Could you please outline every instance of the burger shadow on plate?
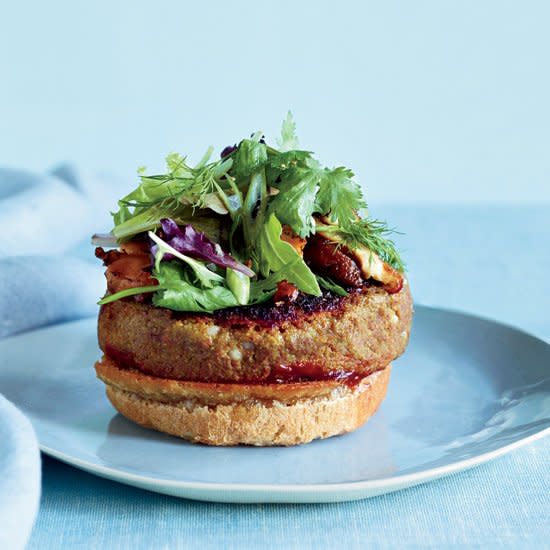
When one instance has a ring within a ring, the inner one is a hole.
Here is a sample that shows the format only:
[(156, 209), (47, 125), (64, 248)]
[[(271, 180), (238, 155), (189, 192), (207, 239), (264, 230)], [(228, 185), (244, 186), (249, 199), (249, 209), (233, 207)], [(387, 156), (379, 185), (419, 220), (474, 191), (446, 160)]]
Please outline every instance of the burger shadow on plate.
[(250, 446), (216, 447), (190, 442), (142, 427), (117, 414), (110, 420), (106, 439), (97, 451), (98, 456), (108, 466), (173, 481), (195, 481), (217, 483), (245, 483), (249, 484), (272, 483), (300, 484), (317, 483), (338, 483), (389, 477), (398, 469), (393, 459), (388, 437), (388, 427), (382, 410), (364, 426), (352, 433), (291, 447), (256, 447)]

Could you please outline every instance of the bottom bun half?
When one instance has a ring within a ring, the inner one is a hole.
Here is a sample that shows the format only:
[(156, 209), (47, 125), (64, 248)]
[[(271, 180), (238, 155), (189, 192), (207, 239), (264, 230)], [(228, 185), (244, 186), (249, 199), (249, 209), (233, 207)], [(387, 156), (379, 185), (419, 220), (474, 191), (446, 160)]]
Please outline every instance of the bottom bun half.
[(377, 409), (385, 397), (390, 376), (391, 365), (365, 377), (354, 386), (334, 381), (324, 381), (276, 384), (231, 384), (192, 382), (172, 380), (145, 375), (138, 371), (120, 367), (110, 359), (105, 357), (95, 365), (97, 375), (106, 385), (106, 393), (113, 406), (125, 417), (143, 426), (199, 443), (222, 446), (243, 444), (261, 446), (290, 446), (349, 432), (361, 427)]

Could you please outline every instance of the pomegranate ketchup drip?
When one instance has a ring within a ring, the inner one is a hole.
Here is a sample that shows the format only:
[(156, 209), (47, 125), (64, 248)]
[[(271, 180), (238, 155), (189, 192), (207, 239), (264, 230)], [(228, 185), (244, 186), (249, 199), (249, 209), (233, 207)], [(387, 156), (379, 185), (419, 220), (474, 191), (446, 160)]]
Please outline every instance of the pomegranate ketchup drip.
[[(260, 380), (254, 379), (237, 382), (228, 380), (226, 383), (258, 384), (277, 384), (307, 382), (326, 381), (337, 381), (352, 387), (358, 384), (366, 375), (352, 371), (337, 370), (327, 371), (318, 363), (304, 361), (306, 362), (297, 362), (290, 365), (279, 364), (272, 369), (269, 376)], [(113, 346), (107, 344), (105, 354), (117, 363), (121, 368), (135, 369), (147, 374), (147, 369), (137, 361), (132, 353), (120, 350)], [(220, 380), (216, 383), (225, 383)]]
[(360, 374), (356, 372), (339, 370), (327, 371), (323, 369), (320, 365), (312, 362), (298, 362), (290, 365), (286, 365), (280, 364), (273, 368), (269, 377), (261, 381), (264, 383), (283, 383), (333, 380), (342, 382), (348, 385), (353, 386), (359, 383), (365, 375)]

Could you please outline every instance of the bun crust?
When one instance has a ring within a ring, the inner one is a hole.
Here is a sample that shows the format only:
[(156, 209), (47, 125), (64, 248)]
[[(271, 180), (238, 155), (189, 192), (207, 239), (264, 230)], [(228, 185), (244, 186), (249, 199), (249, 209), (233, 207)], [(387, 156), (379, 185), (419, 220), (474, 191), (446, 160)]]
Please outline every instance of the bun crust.
[(97, 375), (106, 385), (107, 396), (113, 405), (121, 414), (140, 425), (183, 438), (190, 441), (222, 446), (243, 444), (261, 446), (286, 446), (304, 443), (352, 431), (361, 426), (377, 409), (385, 397), (390, 376), (391, 365), (365, 377), (356, 385), (350, 386), (333, 380), (284, 384), (226, 384), (169, 380), (143, 374), (138, 371), (121, 368), (111, 360), (105, 358), (95, 364)]

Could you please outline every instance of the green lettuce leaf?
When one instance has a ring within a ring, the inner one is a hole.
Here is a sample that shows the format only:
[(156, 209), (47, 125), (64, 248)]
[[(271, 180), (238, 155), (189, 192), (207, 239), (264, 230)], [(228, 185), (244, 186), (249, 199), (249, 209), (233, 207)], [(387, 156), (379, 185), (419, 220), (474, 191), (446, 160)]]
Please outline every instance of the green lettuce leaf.
[(246, 179), (265, 165), (267, 161), (267, 146), (259, 141), (259, 135), (257, 139), (243, 139), (240, 143), (234, 157), (233, 164), (231, 170), (231, 175), (238, 179)]
[(215, 283), (221, 283), (224, 279), (222, 276), (208, 269), (204, 263), (181, 253), (150, 231), (148, 235), (157, 244), (157, 249), (155, 253), (155, 268), (156, 272), (161, 272), (161, 261), (165, 255), (170, 255), (175, 257), (187, 264), (192, 270), (195, 276), (202, 286), (209, 288), (213, 287)]
[(149, 286), (128, 288), (113, 294), (108, 295), (101, 299), (98, 303), (98, 305), (102, 305), (119, 300), (120, 299), (136, 295), (152, 292), (156, 292), (160, 287), (151, 285)]
[(284, 280), (291, 281), (296, 270), (300, 270), (302, 261), (298, 256), (298, 258), (278, 271), (270, 274), (267, 278), (251, 282), (249, 303), (257, 304), (268, 300), (274, 295), (277, 289), (278, 283)]
[(243, 235), (245, 243), (245, 256), (250, 256), (252, 248), (257, 239), (258, 232), (264, 223), (267, 201), (267, 186), (265, 173), (265, 169), (262, 167), (251, 175), (247, 193), (245, 197), (241, 210), (241, 221), (243, 228)]
[(226, 283), (229, 289), (232, 291), (240, 305), (244, 305), (248, 304), (250, 297), (250, 278), (242, 273), (231, 268), (227, 268), (226, 273)]
[[(145, 176), (140, 169), (140, 185), (118, 202), (119, 210), (113, 214), (114, 227), (111, 233), (120, 241), (126, 240), (139, 233), (158, 227), (160, 219), (167, 218), (189, 223), (191, 217), (195, 226), (195, 216), (202, 217), (194, 210), (206, 208), (213, 202), (213, 193), (217, 193), (217, 186), (227, 185), (225, 177), (234, 162), (231, 158), (208, 163), (212, 151), (211, 147), (195, 167), (189, 167), (185, 158), (177, 153), (170, 153), (166, 158), (167, 173), (162, 175)], [(203, 226), (200, 230), (208, 234)]]
[(164, 262), (154, 271), (153, 275), (159, 282), (159, 289), (153, 296), (153, 305), (167, 308), (177, 311), (200, 312), (210, 313), (219, 309), (237, 306), (239, 305), (237, 298), (230, 289), (223, 285), (216, 285), (209, 288), (200, 288), (192, 284), (184, 267), (176, 262)]
[(219, 217), (214, 217), (210, 215), (202, 215), (196, 211), (193, 215), (193, 210), (190, 206), (185, 206), (174, 201), (173, 204), (166, 204), (156, 205), (149, 208), (136, 215), (132, 215), (123, 222), (115, 226), (111, 232), (118, 241), (124, 241), (139, 233), (153, 230), (160, 226), (160, 220), (168, 217), (172, 219), (179, 225), (184, 225), (191, 224), (196, 230), (204, 233), (212, 240), (216, 242), (220, 241), (221, 231), (221, 226)]
[(272, 212), (261, 229), (256, 246), (257, 261), (259, 265), (259, 270), (264, 277), (268, 277), (272, 272), (276, 273), (284, 269), (285, 273), (284, 279), (293, 284), (300, 290), (308, 294), (319, 296), (321, 292), (317, 280), (312, 272), (295, 249), (288, 243), (281, 239), (282, 227), (276, 216)]
[(334, 293), (341, 296), (348, 296), (349, 293), (341, 286), (336, 283), (331, 279), (327, 277), (323, 277), (319, 275), (315, 275), (321, 287)]

